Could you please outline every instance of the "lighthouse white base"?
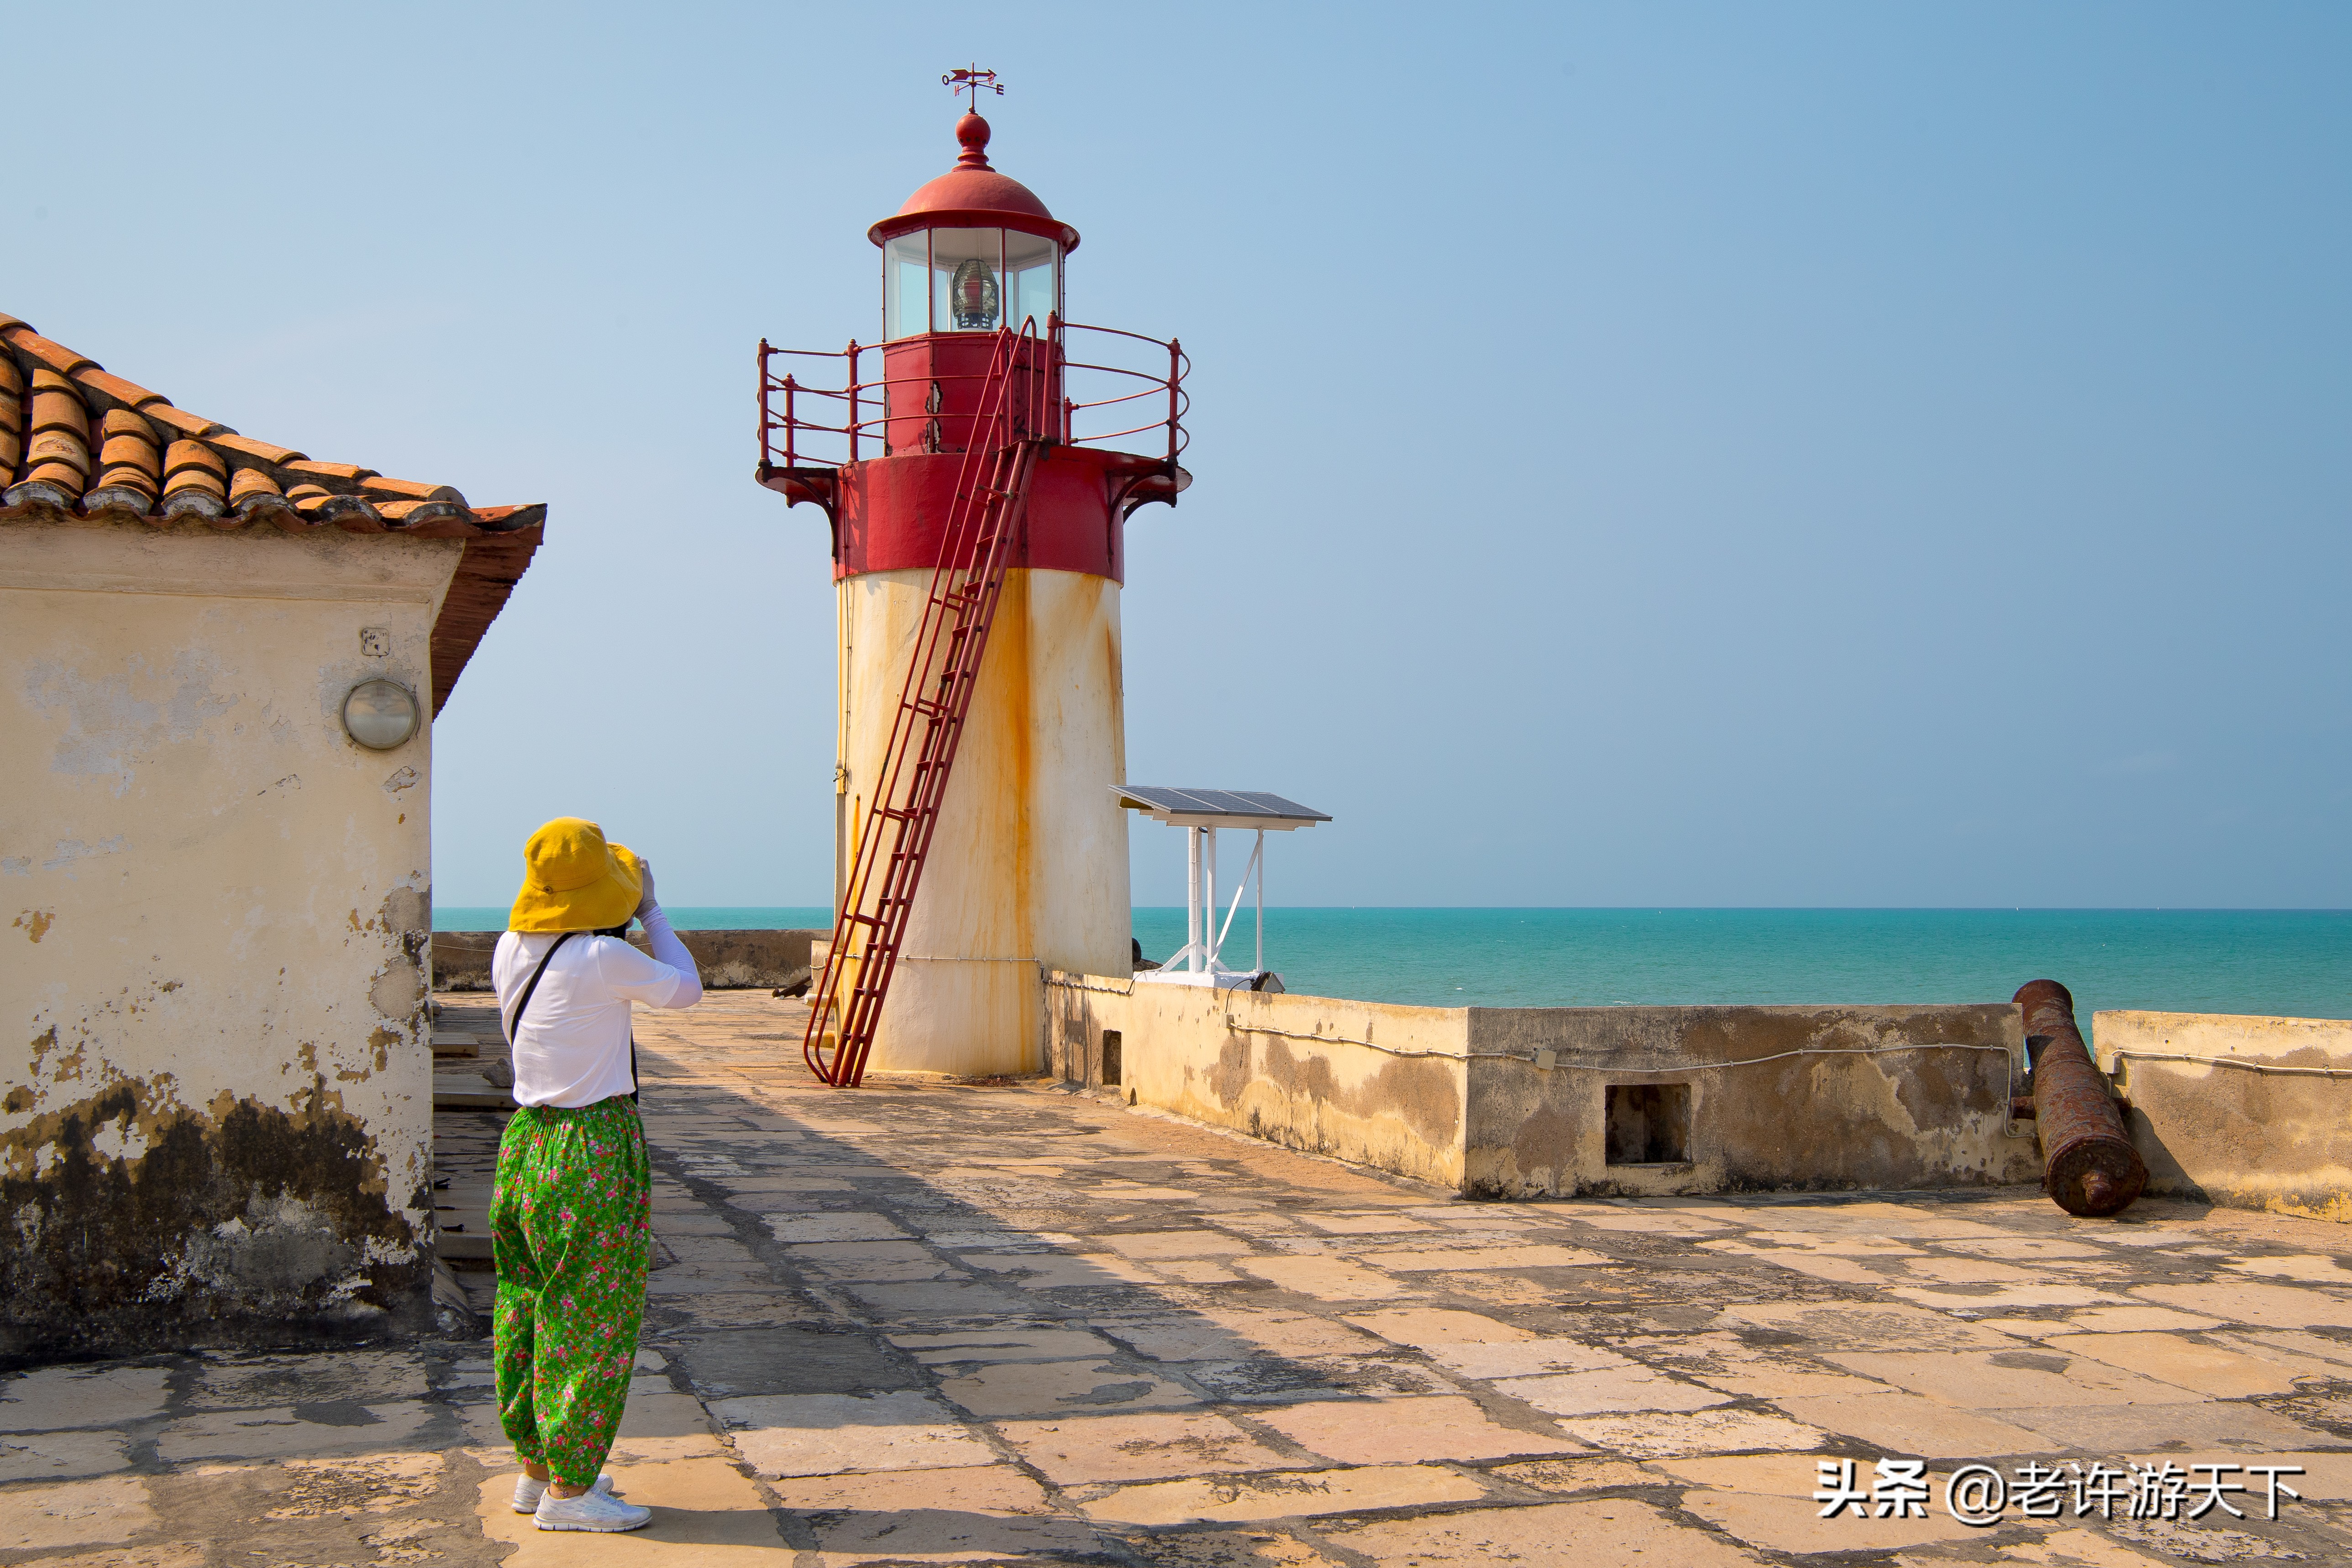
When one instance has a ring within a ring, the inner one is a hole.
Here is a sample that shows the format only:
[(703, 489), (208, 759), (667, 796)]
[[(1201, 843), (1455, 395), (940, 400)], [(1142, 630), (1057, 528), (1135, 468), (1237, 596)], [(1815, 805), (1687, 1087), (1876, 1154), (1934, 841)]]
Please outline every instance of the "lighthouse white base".
[[(1124, 774), (1118, 583), (1085, 573), (1014, 568), (1006, 573), (991, 636), (868, 1063), (869, 1070), (966, 1076), (1015, 1075), (1040, 1071), (1044, 1060), (1043, 967), (1107, 974), (1127, 968), (1131, 922), (1126, 819), (1111, 790)], [(928, 570), (896, 570), (855, 576), (841, 583), (841, 861), (851, 859), (879, 788), (880, 767), (932, 578)]]

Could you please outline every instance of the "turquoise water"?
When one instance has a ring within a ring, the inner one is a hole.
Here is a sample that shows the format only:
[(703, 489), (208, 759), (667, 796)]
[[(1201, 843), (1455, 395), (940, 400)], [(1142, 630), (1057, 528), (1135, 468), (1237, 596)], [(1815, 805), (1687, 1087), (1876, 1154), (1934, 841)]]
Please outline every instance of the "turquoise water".
[[(1631, 1003), (1913, 1003), (2006, 1000), (2024, 980), (2048, 976), (2070, 987), (2086, 1031), (2093, 1010), (2114, 1008), (2352, 1018), (2352, 911), (1688, 910), (1279, 908), (1267, 911), (1267, 960), (1295, 992), (1432, 1006), (1590, 1006)], [(672, 909), (681, 929), (827, 926), (828, 909)], [(1132, 918), (1147, 956), (1164, 957), (1183, 945), (1185, 915), (1181, 908), (1137, 908)], [(497, 929), (504, 925), (504, 910), (440, 909), (438, 929)], [(1243, 909), (1226, 940), (1226, 962), (1246, 967), (1251, 950), (1251, 911)]]

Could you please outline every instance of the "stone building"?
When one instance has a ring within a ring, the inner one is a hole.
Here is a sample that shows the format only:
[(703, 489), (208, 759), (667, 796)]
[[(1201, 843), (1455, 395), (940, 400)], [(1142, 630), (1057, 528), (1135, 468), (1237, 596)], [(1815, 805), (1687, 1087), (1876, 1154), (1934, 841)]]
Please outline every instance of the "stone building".
[(0, 999), (10, 1038), (0, 1043), (0, 1356), (353, 1337), (422, 1323), (431, 1313), (431, 1072), (427, 998), (432, 722), (541, 539), (543, 506), (475, 508), (452, 487), (400, 480), (238, 435), (0, 314)]

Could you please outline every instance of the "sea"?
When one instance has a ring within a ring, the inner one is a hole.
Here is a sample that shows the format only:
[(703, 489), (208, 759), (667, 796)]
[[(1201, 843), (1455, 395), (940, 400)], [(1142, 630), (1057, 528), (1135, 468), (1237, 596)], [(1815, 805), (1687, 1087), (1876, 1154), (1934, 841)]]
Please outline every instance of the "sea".
[[(2027, 979), (2054, 977), (2071, 989), (2085, 1033), (2096, 1009), (2129, 1009), (2352, 1019), (2352, 911), (1425, 908), (1284, 908), (1265, 911), (1265, 960), (1291, 992), (1414, 1005), (1520, 1007), (1649, 1004), (1856, 1004), (2006, 1001)], [(829, 927), (827, 907), (671, 908), (679, 929)], [(1133, 911), (1133, 932), (1148, 957), (1165, 958), (1186, 942), (1183, 908), (1145, 907)], [(436, 908), (438, 930), (495, 930), (505, 925), (505, 909)], [(1228, 967), (1252, 967), (1253, 911), (1236, 915), (1223, 950)]]

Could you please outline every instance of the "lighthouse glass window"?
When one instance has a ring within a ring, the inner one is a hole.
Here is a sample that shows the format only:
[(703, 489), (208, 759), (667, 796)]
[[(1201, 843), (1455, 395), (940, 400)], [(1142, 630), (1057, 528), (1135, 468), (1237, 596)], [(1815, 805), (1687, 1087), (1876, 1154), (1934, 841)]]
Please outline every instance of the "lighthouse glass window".
[(1003, 231), (992, 229), (936, 229), (931, 231), (932, 331), (992, 331), (1003, 324), (1004, 313)]
[(1008, 299), (1007, 324), (1018, 331), (1025, 321), (1034, 321), (1034, 330), (1042, 337), (1048, 331), (1049, 318), (1058, 313), (1059, 302), (1056, 274), (1057, 246), (1052, 240), (1006, 229), (1003, 243)]
[(893, 340), (928, 332), (992, 331), (1007, 325), (1016, 330), (1031, 319), (1041, 337), (1060, 308), (1059, 246), (1053, 239), (991, 228), (921, 230), (887, 240), (884, 246), (885, 339)]
[(891, 340), (929, 331), (929, 231), (918, 231), (885, 242), (885, 338)]

